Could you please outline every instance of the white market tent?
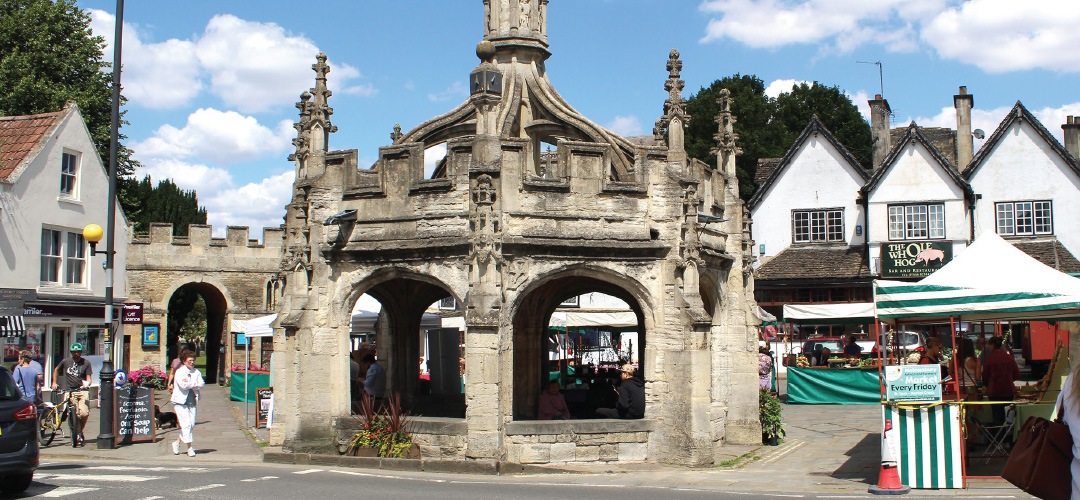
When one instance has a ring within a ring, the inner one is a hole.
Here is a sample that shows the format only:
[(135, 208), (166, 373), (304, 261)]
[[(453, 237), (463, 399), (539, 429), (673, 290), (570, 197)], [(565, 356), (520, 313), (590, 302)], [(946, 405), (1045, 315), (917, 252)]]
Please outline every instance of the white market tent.
[[(277, 314), (273, 314), (267, 316), (259, 317), (247, 320), (232, 321), (232, 332), (245, 334), (245, 365), (250, 367), (250, 339), (260, 337), (273, 337), (272, 323), (277, 319)], [(247, 426), (248, 420), (248, 411), (249, 405), (246, 401), (246, 398), (249, 391), (248, 382), (248, 377), (245, 376), (245, 385), (244, 389), (245, 399), (245, 426)], [(272, 408), (268, 414), (271, 421), (272, 420)], [(268, 428), (272, 426), (272, 422), (268, 420), (267, 425)]]
[(788, 304), (783, 306), (783, 316), (785, 322), (800, 324), (835, 324), (850, 323), (865, 324), (874, 322), (874, 302), (861, 303), (813, 304)]
[(966, 250), (936, 272), (916, 283), (875, 280), (874, 288), (877, 317), (887, 320), (898, 318), (953, 318), (963, 321), (1074, 319), (1080, 316), (1080, 280), (1051, 268), (1024, 253), (994, 233), (983, 233)]
[(602, 312), (598, 311), (559, 311), (552, 313), (548, 326), (565, 327), (634, 327), (638, 325), (637, 315), (631, 311)]

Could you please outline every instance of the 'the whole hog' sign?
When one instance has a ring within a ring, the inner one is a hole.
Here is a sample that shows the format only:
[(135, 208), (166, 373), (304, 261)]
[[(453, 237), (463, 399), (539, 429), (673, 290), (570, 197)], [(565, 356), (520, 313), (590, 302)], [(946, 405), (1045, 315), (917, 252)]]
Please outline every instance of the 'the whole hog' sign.
[(902, 242), (881, 244), (881, 276), (886, 278), (909, 277), (924, 277), (930, 275), (952, 259), (952, 241), (932, 242), (922, 241), (924, 242)]

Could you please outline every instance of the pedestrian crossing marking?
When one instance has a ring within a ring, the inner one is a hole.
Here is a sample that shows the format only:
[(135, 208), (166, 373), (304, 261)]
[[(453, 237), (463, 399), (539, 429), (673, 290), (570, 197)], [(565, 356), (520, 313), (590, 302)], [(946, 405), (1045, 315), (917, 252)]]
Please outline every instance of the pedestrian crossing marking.
[(47, 498), (61, 498), (66, 496), (86, 493), (99, 490), (101, 488), (85, 487), (60, 487), (52, 488), (48, 486), (34, 484), (22, 494), (25, 496), (31, 496)]
[[(228, 469), (222, 468), (190, 467), (173, 467), (159, 466), (157, 467), (141, 467), (137, 469), (141, 472), (199, 473), (218, 472)], [(81, 468), (81, 470), (123, 471), (132, 471), (132, 466), (122, 466), (103, 465), (99, 466), (89, 466)]]
[(194, 492), (203, 491), (211, 489), (225, 486), (225, 484), (210, 484), (202, 486), (181, 490), (183, 492)]
[(264, 477), (244, 479), (240, 481), (245, 482), (253, 482), (274, 479), (278, 479), (278, 477), (276, 476), (262, 476)]
[(93, 474), (61, 474), (46, 472), (42, 472), (40, 468), (35, 478), (39, 480), (44, 479), (59, 481), (83, 481), (106, 482), (142, 482), (163, 479), (164, 476), (121, 475)]

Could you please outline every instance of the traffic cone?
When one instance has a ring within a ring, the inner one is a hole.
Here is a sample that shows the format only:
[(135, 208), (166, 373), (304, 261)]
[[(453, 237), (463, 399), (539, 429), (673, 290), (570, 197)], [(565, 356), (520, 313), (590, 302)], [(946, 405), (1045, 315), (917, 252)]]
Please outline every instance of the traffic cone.
[(885, 420), (885, 429), (882, 446), (882, 457), (878, 485), (868, 487), (868, 492), (872, 494), (887, 495), (897, 495), (909, 493), (911, 488), (901, 484), (896, 461), (892, 454), (891, 448), (889, 445), (889, 441), (892, 428), (891, 420)]

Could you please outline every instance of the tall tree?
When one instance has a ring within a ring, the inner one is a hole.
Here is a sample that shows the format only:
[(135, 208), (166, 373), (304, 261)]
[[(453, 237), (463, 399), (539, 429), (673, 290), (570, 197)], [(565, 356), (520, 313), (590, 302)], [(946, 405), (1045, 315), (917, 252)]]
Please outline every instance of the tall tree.
[(133, 183), (129, 192), (134, 206), (127, 213), (129, 220), (133, 225), (135, 233), (146, 233), (153, 222), (173, 223), (173, 233), (181, 236), (188, 235), (188, 224), (207, 224), (207, 211), (199, 205), (195, 190), (188, 191), (182, 190), (168, 178), (154, 186), (150, 176), (145, 176), (141, 182)]
[(844, 146), (865, 166), (869, 165), (872, 145), (869, 126), (850, 99), (837, 87), (801, 84), (773, 99), (766, 96), (764, 82), (755, 76), (737, 74), (716, 81), (688, 99), (687, 108), (692, 118), (686, 137), (687, 154), (715, 166), (716, 159), (711, 150), (715, 145), (716, 124), (713, 119), (717, 113), (716, 99), (721, 89), (728, 88), (733, 98), (732, 110), (736, 118), (734, 128), (739, 137), (737, 144), (743, 151), (736, 161), (741, 196), (747, 200), (755, 192), (754, 176), (759, 158), (782, 157), (793, 143), (815, 113)]
[(865, 167), (870, 167), (872, 159), (872, 138), (870, 128), (854, 103), (836, 86), (826, 86), (816, 82), (811, 85), (804, 83), (794, 86), (790, 92), (780, 94), (776, 99), (776, 110), (775, 119), (786, 129), (783, 141), (787, 145), (793, 144), (812, 116), (816, 115), (829, 130), (859, 161)]
[[(0, 0), (0, 116), (23, 115), (59, 111), (66, 101), (75, 101), (80, 108), (96, 147), (103, 158), (108, 158), (111, 121), (111, 64), (103, 60), (104, 38), (93, 35), (90, 28), (90, 16), (68, 0)], [(118, 157), (118, 175), (125, 177), (131, 175), (138, 164), (131, 157), (131, 151), (121, 145)]]
[(711, 150), (717, 145), (714, 136), (719, 129), (714, 119), (718, 112), (717, 100), (721, 89), (728, 88), (733, 99), (732, 112), (737, 118), (733, 128), (740, 138), (737, 143), (744, 152), (736, 158), (737, 175), (740, 183), (740, 193), (747, 199), (754, 191), (753, 179), (758, 158), (765, 158), (782, 154), (783, 149), (780, 145), (782, 130), (772, 121), (775, 105), (765, 94), (765, 83), (756, 76), (735, 74), (715, 81), (707, 88), (703, 87), (699, 92), (688, 99), (687, 110), (691, 117), (685, 140), (687, 153), (690, 157), (699, 159), (711, 165), (716, 165), (716, 157)]

